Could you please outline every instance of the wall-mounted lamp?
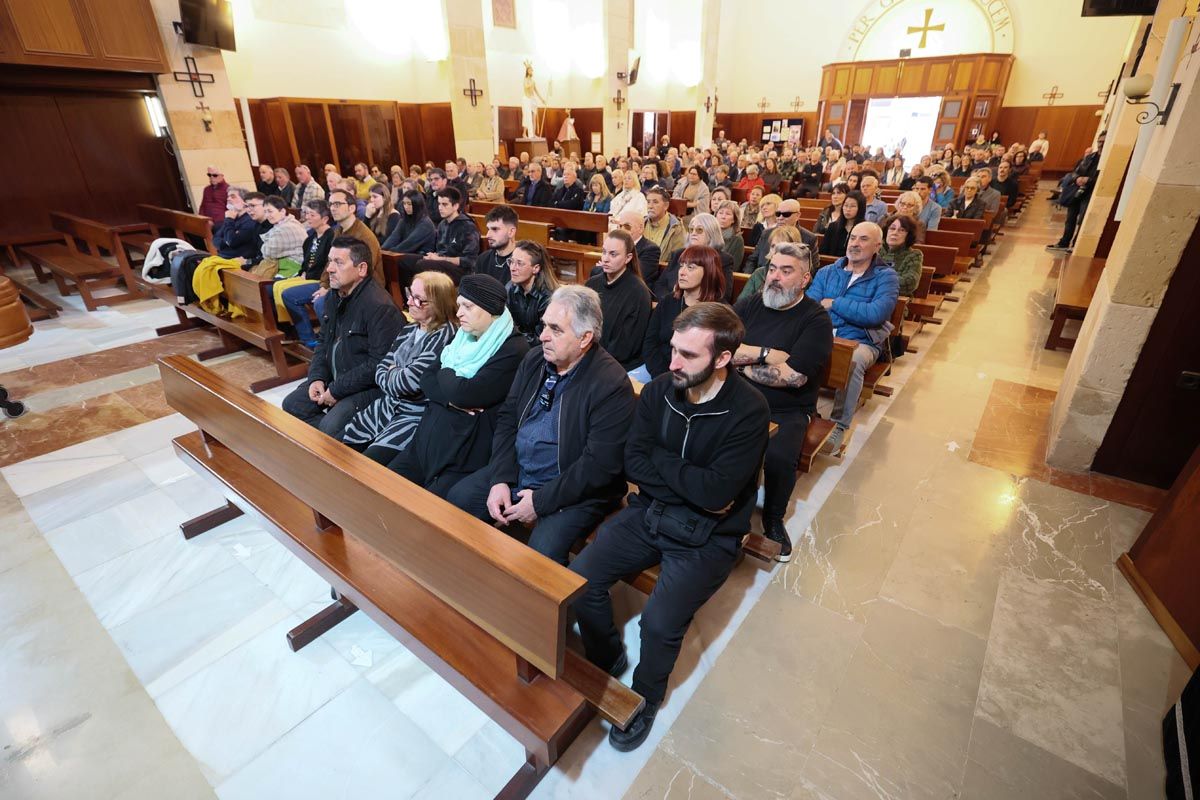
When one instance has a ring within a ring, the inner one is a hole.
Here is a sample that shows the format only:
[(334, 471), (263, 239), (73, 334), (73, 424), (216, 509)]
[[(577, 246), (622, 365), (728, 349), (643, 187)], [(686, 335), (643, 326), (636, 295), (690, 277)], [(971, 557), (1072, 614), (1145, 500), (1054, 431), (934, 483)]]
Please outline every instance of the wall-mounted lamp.
[(1153, 113), (1148, 109), (1137, 112), (1136, 121), (1140, 124), (1145, 125), (1157, 121), (1159, 125), (1165, 125), (1168, 119), (1180, 87), (1179, 83), (1172, 84), (1164, 105), (1160, 108), (1155, 102), (1147, 100), (1153, 87), (1153, 78), (1147, 75), (1129, 77), (1122, 83), (1122, 90), (1126, 98), (1125, 103), (1132, 105), (1147, 105), (1153, 107)]

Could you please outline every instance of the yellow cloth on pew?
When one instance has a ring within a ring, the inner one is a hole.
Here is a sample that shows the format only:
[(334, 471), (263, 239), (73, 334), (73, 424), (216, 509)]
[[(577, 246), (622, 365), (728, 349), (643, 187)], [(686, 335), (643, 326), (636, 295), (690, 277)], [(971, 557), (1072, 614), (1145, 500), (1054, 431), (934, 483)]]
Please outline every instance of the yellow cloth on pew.
[[(223, 288), (220, 272), (227, 269), (240, 269), (242, 265), (238, 261), (210, 255), (198, 265), (192, 279), (193, 290), (197, 296), (201, 308), (212, 314), (220, 314), (222, 310), (221, 295)], [(230, 317), (236, 319), (245, 315), (245, 311), (235, 304), (229, 304)]]
[(305, 284), (314, 284), (314, 293), (320, 285), (320, 282), (306, 279), (302, 277), (293, 277), (275, 281), (273, 285), (273, 296), (279, 322), (290, 322), (292, 321), (289, 313), (282, 301), (282, 292), (294, 286)]

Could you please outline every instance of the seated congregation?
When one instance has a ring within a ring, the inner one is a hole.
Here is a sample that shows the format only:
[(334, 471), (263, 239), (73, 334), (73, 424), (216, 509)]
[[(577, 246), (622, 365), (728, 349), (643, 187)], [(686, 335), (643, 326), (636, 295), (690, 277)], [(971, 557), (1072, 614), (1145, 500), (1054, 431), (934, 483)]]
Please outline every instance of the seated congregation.
[(967, 248), (984, 244), (1019, 200), (1016, 177), (1029, 168), (1024, 146), (941, 151), (904, 170), (903, 160), (833, 140), (805, 151), (728, 143), (722, 134), (711, 148), (657, 147), (608, 159), (588, 152), (579, 164), (562, 153), (487, 165), (456, 162), (383, 172), (360, 162), (347, 180), (326, 164), (323, 188), (309, 169), (261, 168), (258, 192), (227, 186), (213, 167), (201, 212), (213, 219), (212, 254), (203, 259), (169, 258), (170, 287), (179, 304), (200, 302), (235, 317), (236, 299), (222, 294), (221, 271), (252, 272), (275, 302), (264, 303), (309, 361), (304, 379), (283, 401), (283, 410), (584, 578), (587, 587), (572, 603), (587, 659), (617, 679), (629, 668), (610, 594), (614, 583), (656, 566), (659, 573), (641, 618), (641, 650), (631, 687), (646, 703), (626, 727), (612, 726), (609, 742), (620, 751), (638, 747), (648, 736), (694, 614), (723, 586), (740, 557), (762, 483), (762, 532), (789, 561), (793, 544), (785, 526), (809, 429), (837, 346), (848, 352), (848, 375), (835, 389), (825, 453), (843, 455), (857, 411), (875, 386), (872, 369), (904, 353), (900, 327), (906, 299), (922, 296), (925, 244), (946, 220), (988, 220)]

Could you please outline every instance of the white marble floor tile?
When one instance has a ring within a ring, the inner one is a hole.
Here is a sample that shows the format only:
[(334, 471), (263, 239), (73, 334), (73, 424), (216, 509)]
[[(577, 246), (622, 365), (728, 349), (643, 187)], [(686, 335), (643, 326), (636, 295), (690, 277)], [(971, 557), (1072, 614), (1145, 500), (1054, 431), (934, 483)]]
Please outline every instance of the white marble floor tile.
[(193, 546), (179, 536), (164, 536), (76, 576), (76, 581), (103, 625), (110, 630), (148, 609), (226, 569), (236, 565), (236, 561), (222, 548)]
[(457, 762), (450, 761), (412, 796), (414, 800), (447, 800), (451, 798), (458, 800), (487, 800), (495, 795), (486, 789)]
[(1111, 604), (1075, 592), (1060, 584), (1031, 578), (1012, 569), (1002, 575), (979, 691), (977, 716), (1119, 786), (1125, 783), (1125, 756), (1116, 615)]
[(81, 443), (1, 468), (0, 472), (16, 495), (24, 497), (71, 480), (112, 468), (124, 460), (121, 453), (109, 442), (102, 438)]
[(132, 463), (142, 470), (153, 483), (158, 486), (166, 486), (197, 474), (179, 458), (172, 447), (168, 445), (145, 455), (133, 459)]
[(276, 545), (251, 554), (242, 563), (261, 583), (269, 589), (290, 609), (307, 618), (331, 604), (330, 585), (283, 546)]
[[(370, 683), (360, 679), (294, 727), (255, 759), (216, 787), (221, 800), (259, 800), (270, 797), (286, 797), (292, 800), (357, 800), (375, 797), (410, 798), (453, 762), (418, 728)], [(443, 798), (459, 796), (446, 793)]]
[(478, 730), (455, 755), (454, 759), (492, 795), (497, 794), (508, 782), (525, 759), (524, 747), (496, 723), (490, 720)]
[(196, 425), (181, 414), (172, 414), (167, 416), (110, 434), (104, 438), (125, 457), (131, 461), (165, 447), (169, 447), (172, 438), (197, 430)]
[(131, 499), (145, 495), (155, 487), (140, 469), (121, 459), (101, 472), (81, 476), (49, 487), (21, 498), (30, 516), (42, 531), (46, 531), (98, 513)]
[(45, 537), (69, 573), (75, 576), (172, 532), (178, 533), (178, 525), (186, 518), (182, 510), (163, 492), (155, 490), (94, 514), (46, 531)]
[[(451, 757), (457, 752), (487, 723), (487, 716), (407, 649), (400, 648), (389, 657), (366, 674), (366, 678), (373, 684)], [(513, 767), (514, 773), (519, 764)]]
[(332, 647), (353, 666), (364, 673), (385, 660), (400, 649), (400, 644), (393, 636), (379, 626), (364, 613), (358, 612), (323, 635), (321, 639)]
[(353, 682), (357, 672), (320, 640), (295, 653), (286, 644), (286, 632), (303, 620), (294, 614), (262, 632), (160, 696), (157, 701), (160, 711), (180, 740), (198, 761), (211, 784), (219, 785)]
[(158, 696), (267, 628), (290, 615), (290, 611), (265, 588), (239, 567), (232, 566), (184, 590), (134, 616), (126, 622), (111, 629), (110, 633), (131, 667), (152, 696)]
[(189, 519), (200, 515), (225, 505), (226, 501), (223, 495), (211, 486), (207, 479), (194, 475), (160, 487), (184, 510)]

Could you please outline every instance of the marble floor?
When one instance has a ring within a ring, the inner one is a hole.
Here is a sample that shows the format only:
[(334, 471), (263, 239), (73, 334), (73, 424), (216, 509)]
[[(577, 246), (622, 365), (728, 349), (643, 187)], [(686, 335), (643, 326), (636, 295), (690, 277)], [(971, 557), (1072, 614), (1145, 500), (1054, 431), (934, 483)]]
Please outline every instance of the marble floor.
[[(797, 544), (794, 562), (770, 572), (745, 564), (696, 619), (650, 742), (631, 755), (610, 750), (599, 722), (586, 731), (538, 788), (535, 797), (1036, 798), (1161, 797), (1157, 721), (1186, 679), (1187, 669), (1112, 564), (1146, 521), (1157, 495), (1096, 476), (1054, 475), (1037, 456), (1038, 420), (1060, 380), (1068, 355), (1042, 350), (1053, 291), (1052, 263), (1040, 249), (1055, 231), (1040, 200), (1011, 228), (957, 304), (945, 304), (945, 324), (922, 332), (889, 381), (898, 391), (863, 408), (848, 455), (841, 463), (825, 458), (800, 481), (788, 525)], [(150, 300), (91, 315), (72, 308), (20, 348), (0, 353), (0, 383), (22, 388), (32, 413), (0, 430), (0, 798), (491, 797), (519, 766), (523, 752), (511, 738), (361, 614), (296, 655), (286, 648), (283, 632), (327, 602), (328, 588), (253, 522), (241, 518), (185, 543), (177, 524), (222, 502), (170, 451), (169, 440), (191, 426), (163, 405), (151, 361), (162, 352), (192, 353), (207, 346), (205, 333), (150, 339), (172, 313)], [(208, 363), (247, 382), (270, 367), (252, 353)], [(622, 589), (617, 604), (635, 653), (640, 596)], [(263, 394), (278, 403), (288, 386)]]

